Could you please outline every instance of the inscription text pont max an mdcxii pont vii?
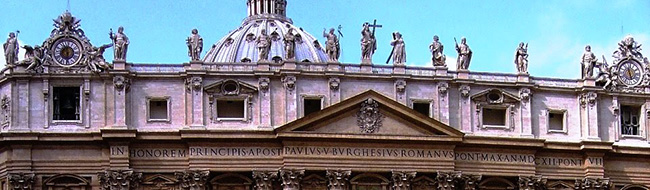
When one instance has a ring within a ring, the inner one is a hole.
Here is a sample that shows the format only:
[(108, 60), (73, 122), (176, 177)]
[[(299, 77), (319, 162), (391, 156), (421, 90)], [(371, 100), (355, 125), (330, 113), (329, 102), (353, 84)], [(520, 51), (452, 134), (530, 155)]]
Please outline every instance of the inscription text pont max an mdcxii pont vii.
[(412, 159), (451, 160), (458, 162), (489, 163), (502, 163), (525, 164), (556, 167), (581, 167), (586, 164), (593, 165), (603, 165), (603, 159), (600, 157), (570, 157), (536, 156), (533, 154), (509, 153), (483, 152), (467, 152), (444, 149), (391, 148), (347, 147), (303, 146), (265, 147), (200, 147), (178, 148), (129, 148), (125, 146), (113, 146), (110, 150), (112, 156), (124, 156), (128, 155), (131, 159), (157, 159), (198, 157), (219, 159), (224, 158), (262, 158), (288, 156), (311, 157), (328, 157), (335, 158), (339, 157), (352, 158), (375, 158), (398, 159)]

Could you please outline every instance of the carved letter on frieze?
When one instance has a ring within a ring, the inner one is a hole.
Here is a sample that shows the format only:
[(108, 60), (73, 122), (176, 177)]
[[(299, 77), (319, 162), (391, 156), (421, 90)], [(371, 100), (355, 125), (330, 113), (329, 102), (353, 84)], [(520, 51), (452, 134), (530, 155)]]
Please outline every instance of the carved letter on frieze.
[(546, 190), (547, 188), (547, 178), (539, 176), (519, 176), (519, 190)]
[(340, 170), (327, 170), (326, 172), (326, 176), (328, 179), (328, 184), (329, 190), (347, 190), (348, 188), (349, 176), (351, 175), (351, 171), (349, 170), (342, 170), (338, 169)]
[(438, 172), (436, 177), (437, 189), (440, 190), (454, 190), (456, 189), (456, 185), (460, 179), (462, 173), (458, 172)]
[(295, 89), (296, 76), (284, 76), (282, 79), (283, 84), (287, 90), (291, 91)]
[(591, 106), (594, 106), (596, 101), (597, 95), (595, 92), (588, 92), (586, 93), (580, 94), (579, 98), (581, 106), (584, 107), (586, 107), (588, 104), (591, 108)]
[(339, 89), (340, 79), (338, 78), (330, 78), (329, 81), (329, 85), (331, 90), (337, 90)]
[(11, 187), (10, 189), (19, 190), (32, 190), (33, 188), (34, 179), (34, 175), (33, 173), (27, 174), (21, 173), (17, 173), (19, 174), (9, 174), (9, 176), (8, 176)]
[(281, 169), (280, 172), (281, 177), (282, 181), (282, 185), (284, 190), (300, 190), (300, 182), (301, 182), (304, 175), (305, 170), (297, 170)]
[(533, 94), (531, 94), (531, 90), (527, 88), (521, 88), (519, 94), (520, 92), (520, 97), (522, 101), (522, 102), (526, 102), (531, 98), (529, 97)]
[(371, 98), (370, 98), (365, 101), (361, 103), (361, 107), (357, 114), (357, 124), (360, 128), (362, 133), (372, 133), (376, 132), (381, 128), (384, 116), (380, 113), (379, 104)]
[(272, 185), (272, 181), (273, 181), (277, 178), (278, 172), (276, 171), (253, 171), (253, 178), (255, 181), (255, 185), (254, 190), (271, 190), (273, 189)]
[(469, 96), (470, 90), (470, 86), (466, 85), (461, 85), (459, 89), (460, 93), (463, 98), (468, 98)]
[(404, 93), (405, 91), (406, 85), (406, 81), (402, 79), (400, 79), (395, 82), (395, 88), (398, 93)]
[(131, 170), (107, 170), (102, 173), (99, 173), (98, 176), (100, 181), (100, 185), (102, 190), (128, 190), (135, 189), (139, 185), (142, 180), (142, 173), (136, 173)]
[(192, 91), (192, 89), (196, 90), (200, 90), (202, 85), (202, 78), (198, 76), (192, 76), (194, 77), (187, 78), (185, 82), (186, 87), (188, 91)]
[(179, 180), (181, 189), (186, 190), (205, 190), (205, 184), (206, 184), (209, 173), (209, 171), (205, 170), (203, 171), (192, 171), (176, 172), (175, 175), (178, 180)]
[(126, 78), (123, 76), (115, 76), (113, 81), (114, 83), (115, 89), (118, 91), (124, 91), (122, 90), (128, 91), (128, 90), (130, 86), (130, 79)]
[(441, 96), (446, 94), (448, 89), (448, 83), (446, 82), (439, 82), (438, 85), (438, 89), (439, 93)]
[(478, 190), (479, 188), (479, 183), (481, 180), (482, 176), (480, 175), (462, 174), (461, 177), (461, 181), (463, 185), (463, 189), (466, 190)]
[(414, 178), (415, 178), (416, 174), (416, 172), (400, 172), (392, 171), (393, 190), (410, 190), (411, 183)]
[(270, 84), (270, 80), (271, 79), (263, 77), (265, 78), (259, 78), (258, 83), (259, 81), (259, 89), (263, 92), (268, 92)]
[(580, 179), (576, 179), (575, 185), (575, 189), (578, 190), (609, 190), (611, 187), (610, 180), (607, 178), (585, 178), (581, 180)]

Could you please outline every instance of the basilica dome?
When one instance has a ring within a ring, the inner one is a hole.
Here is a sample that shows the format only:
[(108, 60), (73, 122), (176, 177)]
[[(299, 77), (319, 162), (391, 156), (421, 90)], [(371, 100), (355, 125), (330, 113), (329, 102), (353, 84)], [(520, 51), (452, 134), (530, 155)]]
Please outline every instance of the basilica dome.
[(315, 37), (305, 31), (301, 28), (293, 25), (292, 20), (286, 17), (286, 0), (247, 0), (248, 16), (240, 27), (230, 32), (211, 47), (203, 59), (204, 62), (215, 62), (219, 63), (228, 62), (257, 62), (259, 58), (259, 53), (256, 41), (264, 29), (271, 40), (271, 46), (269, 51), (267, 60), (274, 62), (280, 62), (286, 60), (285, 55), (285, 48), (283, 39), (286, 33), (293, 29), (292, 33), (295, 37), (295, 60), (299, 62), (327, 62), (328, 58), (324, 48)]

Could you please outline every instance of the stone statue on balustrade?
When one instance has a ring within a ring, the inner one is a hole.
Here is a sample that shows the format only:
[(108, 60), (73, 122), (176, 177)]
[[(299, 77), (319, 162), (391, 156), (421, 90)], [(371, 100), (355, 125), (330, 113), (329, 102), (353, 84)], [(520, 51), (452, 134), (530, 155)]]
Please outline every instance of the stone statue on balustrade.
[(585, 47), (585, 51), (583, 54), (581, 58), (582, 72), (582, 78), (585, 79), (589, 78), (593, 78), (593, 71), (596, 65), (597, 61), (597, 59), (593, 52), (591, 52), (591, 47), (592, 46), (588, 45)]
[(340, 54), (340, 46), (338, 38), (335, 34), (334, 32), (334, 28), (330, 28), (329, 33), (326, 33), (326, 29), (323, 30), (323, 37), (327, 38), (326, 45), (326, 52), (328, 56), (328, 61), (333, 62), (338, 62), (338, 61)]
[(296, 46), (295, 35), (293, 34), (294, 28), (290, 28), (286, 34), (284, 34), (284, 38), (283, 39), (285, 47), (285, 59), (290, 60), (294, 60), (295, 58), (295, 48)]
[(369, 22), (368, 24), (367, 22), (363, 24), (363, 28), (361, 32), (362, 36), (361, 41), (361, 43), (362, 61), (366, 62), (371, 63), (372, 57), (376, 49), (376, 39), (373, 33), (373, 32), (370, 31), (369, 26)]
[(393, 47), (393, 49), (390, 56), (392, 56), (394, 65), (404, 65), (406, 61), (406, 55), (405, 44), (401, 34), (398, 32), (394, 32), (393, 35), (393, 39), (390, 43)]
[(527, 42), (525, 45), (523, 42), (521, 42), (516, 50), (515, 55), (515, 60), (514, 62), (516, 66), (518, 73), (528, 73), (527, 69), (528, 67), (528, 55), (527, 50), (528, 46)]
[[(457, 53), (458, 51), (457, 64), (457, 70), (468, 70), (471, 60), (472, 56), (472, 52), (470, 48), (466, 43), (466, 38), (462, 37), (461, 39), (461, 43), (460, 45), (456, 42), (456, 46), (455, 46)], [(457, 40), (454, 38), (455, 41)]]
[(433, 40), (429, 47), (430, 51), (432, 54), (432, 62), (434, 66), (439, 66), (446, 67), (446, 57), (443, 52), (444, 48), (443, 44), (440, 42), (439, 41), (439, 37), (436, 35), (434, 35)]
[(271, 40), (265, 29), (262, 29), (260, 35), (257, 37), (256, 41), (258, 49), (258, 56), (259, 54), (258, 62), (268, 61), (268, 57), (271, 45)]
[(4, 69), (0, 73), (4, 73), (7, 69), (12, 68), (14, 65), (18, 60), (19, 45), (18, 42), (16, 34), (14, 32), (10, 32), (6, 41), (3, 45), (4, 55), (6, 63), (6, 65)]
[(129, 43), (130, 43), (128, 37), (123, 33), (124, 29), (121, 25), (118, 29), (118, 33), (114, 34), (111, 28), (109, 35), (110, 39), (113, 41), (114, 53), (114, 60), (118, 60), (125, 61), (126, 59), (127, 52)]
[(200, 55), (203, 49), (203, 41), (202, 37), (198, 34), (198, 30), (197, 29), (193, 29), (190, 36), (186, 39), (186, 43), (188, 47), (188, 55), (191, 59), (191, 61), (196, 61), (200, 60)]

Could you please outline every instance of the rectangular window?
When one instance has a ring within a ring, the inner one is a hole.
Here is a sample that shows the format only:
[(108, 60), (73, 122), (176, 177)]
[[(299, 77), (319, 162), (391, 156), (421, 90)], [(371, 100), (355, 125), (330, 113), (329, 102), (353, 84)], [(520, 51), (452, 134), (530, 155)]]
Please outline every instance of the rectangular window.
[(620, 110), (621, 122), (620, 120), (621, 127), (621, 131), (623, 135), (633, 135), (637, 136), (640, 135), (639, 127), (641, 106), (637, 106), (621, 105)]
[(413, 109), (418, 112), (426, 116), (430, 116), (430, 103), (428, 102), (413, 102), (413, 104), (412, 109)]
[(240, 99), (241, 100), (227, 99), (219, 99), (218, 98), (216, 108), (217, 106), (217, 118), (220, 119), (237, 119), (242, 120), (240, 119), (245, 119), (246, 114), (245, 113), (246, 109), (245, 108), (245, 101)]
[(80, 87), (53, 87), (53, 120), (80, 120)]
[(303, 116), (306, 116), (312, 113), (320, 111), (322, 108), (322, 98), (307, 98), (303, 99)]
[(482, 112), (483, 125), (501, 126), (505, 126), (506, 124), (506, 108), (484, 108), (483, 107)]
[(169, 98), (149, 98), (147, 104), (148, 102), (148, 121), (170, 121), (170, 109)]
[(553, 110), (548, 110), (548, 116), (547, 120), (548, 126), (548, 131), (551, 132), (565, 132), (565, 111)]

